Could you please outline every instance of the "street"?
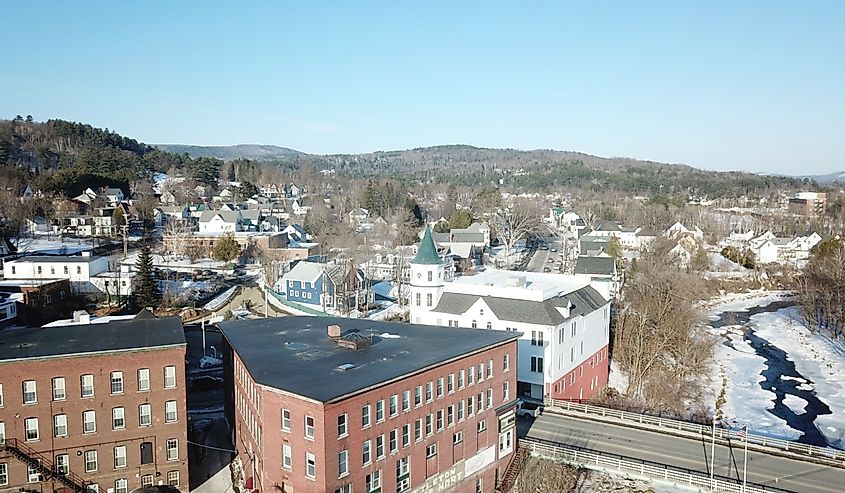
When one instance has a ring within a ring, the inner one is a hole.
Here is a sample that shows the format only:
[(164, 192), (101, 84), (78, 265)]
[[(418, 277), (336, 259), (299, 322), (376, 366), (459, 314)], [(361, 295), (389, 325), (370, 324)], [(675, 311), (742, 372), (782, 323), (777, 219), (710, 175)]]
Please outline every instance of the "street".
[[(547, 412), (535, 420), (519, 419), (518, 426), (520, 436), (550, 443), (559, 443), (582, 448), (590, 451), (607, 453), (697, 471), (703, 474), (709, 474), (711, 445), (710, 441), (686, 439), (623, 426), (577, 419)], [(749, 483), (804, 493), (842, 492), (845, 484), (845, 470), (782, 457), (769, 455), (749, 450), (747, 470)], [(744, 450), (743, 443), (739, 442), (728, 447), (717, 445), (715, 449), (715, 476), (742, 481)]]

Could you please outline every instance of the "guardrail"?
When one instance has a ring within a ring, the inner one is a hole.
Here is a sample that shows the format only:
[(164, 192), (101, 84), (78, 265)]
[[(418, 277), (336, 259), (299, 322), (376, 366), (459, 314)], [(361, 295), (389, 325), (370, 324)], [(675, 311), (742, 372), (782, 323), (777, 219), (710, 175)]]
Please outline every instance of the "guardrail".
[(611, 454), (604, 454), (568, 446), (547, 444), (530, 439), (524, 438), (519, 441), (521, 447), (525, 447), (533, 455), (563, 462), (576, 466), (617, 474), (621, 473), (641, 478), (661, 481), (680, 486), (704, 489), (715, 492), (746, 493), (784, 492), (788, 490), (752, 484), (743, 485), (738, 481), (730, 478), (718, 477), (711, 478), (707, 475), (696, 471), (653, 463)]
[[(714, 430), (713, 426), (625, 411), (576, 402), (554, 399), (546, 399), (544, 405), (548, 408), (564, 411), (574, 416), (600, 420), (613, 420), (650, 426), (657, 431), (674, 432), (678, 431), (692, 433), (712, 437)], [(784, 451), (815, 458), (822, 458), (840, 462), (840, 467), (845, 467), (845, 451), (831, 448), (825, 448), (757, 434), (750, 430), (746, 434), (748, 443), (761, 447)], [(715, 439), (725, 441), (743, 441), (743, 431), (715, 426)]]

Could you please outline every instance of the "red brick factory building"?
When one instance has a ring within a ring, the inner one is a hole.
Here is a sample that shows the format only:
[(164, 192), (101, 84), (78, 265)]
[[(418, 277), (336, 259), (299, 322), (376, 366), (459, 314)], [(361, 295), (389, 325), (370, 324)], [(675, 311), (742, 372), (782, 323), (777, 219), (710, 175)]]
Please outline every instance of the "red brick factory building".
[(260, 492), (477, 492), (492, 492), (517, 447), (515, 426), (517, 341), (521, 333), (405, 324), (355, 319), (307, 317), (277, 318), (219, 323), (224, 336), (226, 411), (233, 433), (247, 489)]
[(161, 318), (140, 318), (98, 324), (2, 330), (0, 334), (0, 492), (39, 491), (82, 491), (126, 493), (147, 485), (170, 485), (187, 492), (188, 480), (185, 371), (185, 339), (180, 318)]

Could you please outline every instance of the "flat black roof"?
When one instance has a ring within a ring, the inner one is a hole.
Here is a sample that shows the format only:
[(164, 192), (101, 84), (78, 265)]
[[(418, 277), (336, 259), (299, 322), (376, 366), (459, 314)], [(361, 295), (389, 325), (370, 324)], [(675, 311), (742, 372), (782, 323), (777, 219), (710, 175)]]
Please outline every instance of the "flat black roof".
[[(365, 319), (297, 316), (223, 322), (219, 324), (224, 336), (246, 366), (255, 382), (323, 402), (328, 402), (450, 360), (469, 353), (519, 338), (522, 333), (481, 329), (467, 329), (376, 321)], [(354, 333), (374, 341), (371, 346), (355, 350), (341, 347), (328, 337), (327, 327), (332, 324), (338, 324), (344, 337)], [(344, 370), (341, 365), (353, 365)]]
[(181, 319), (176, 317), (148, 318), (113, 321), (102, 323), (34, 328), (9, 328), (0, 330), (0, 362), (12, 360), (65, 356), (101, 352), (136, 350), (184, 344), (185, 340)]

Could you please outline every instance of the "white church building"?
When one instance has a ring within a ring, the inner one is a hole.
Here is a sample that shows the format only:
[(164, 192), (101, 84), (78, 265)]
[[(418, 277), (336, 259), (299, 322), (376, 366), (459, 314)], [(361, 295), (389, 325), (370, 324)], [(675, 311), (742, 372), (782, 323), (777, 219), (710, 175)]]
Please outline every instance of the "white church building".
[(607, 384), (609, 369), (608, 358), (610, 303), (582, 277), (557, 274), (491, 270), (471, 276), (465, 276), (452, 280), (446, 278), (444, 261), (439, 256), (429, 230), (426, 229), (416, 257), (411, 263), (410, 302), (410, 321), (420, 324), (523, 332), (518, 347), (518, 393), (521, 397), (569, 399), (589, 399)]

